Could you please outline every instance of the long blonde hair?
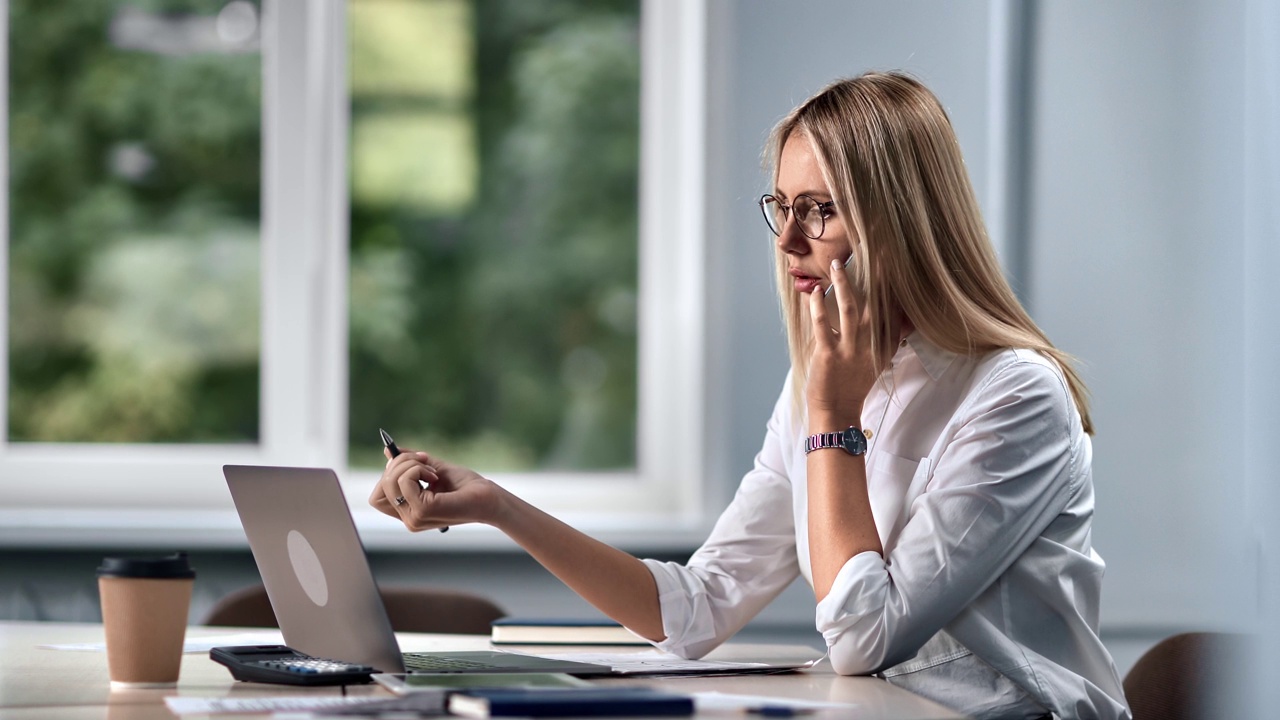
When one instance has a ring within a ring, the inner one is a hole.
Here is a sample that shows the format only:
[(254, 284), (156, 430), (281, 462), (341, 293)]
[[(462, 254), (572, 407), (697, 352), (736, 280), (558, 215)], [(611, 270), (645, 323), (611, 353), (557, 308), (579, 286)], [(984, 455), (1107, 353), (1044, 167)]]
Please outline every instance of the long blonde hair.
[[(915, 79), (897, 72), (872, 72), (834, 82), (795, 109), (774, 128), (768, 149), (776, 182), (782, 148), (789, 138), (808, 139), (850, 234), (854, 286), (869, 302), (872, 317), (871, 350), (880, 373), (898, 341), (892, 321), (899, 309), (934, 345), (956, 354), (974, 355), (1007, 348), (1032, 349), (1055, 361), (1065, 376), (1087, 434), (1093, 433), (1085, 385), (1072, 366), (1072, 358), (1053, 346), (1023, 308), (1005, 278), (988, 237), (965, 167), (959, 144), (946, 112), (933, 94)], [(775, 244), (777, 283), (786, 324), (797, 403), (801, 402), (813, 340), (804, 301), (792, 290), (784, 253)]]

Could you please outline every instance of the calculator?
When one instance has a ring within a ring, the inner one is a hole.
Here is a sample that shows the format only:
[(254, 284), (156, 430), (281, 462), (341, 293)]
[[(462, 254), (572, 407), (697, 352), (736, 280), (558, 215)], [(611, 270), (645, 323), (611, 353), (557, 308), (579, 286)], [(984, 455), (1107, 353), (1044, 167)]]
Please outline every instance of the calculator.
[(254, 682), (310, 686), (363, 684), (371, 682), (371, 674), (377, 671), (373, 667), (306, 655), (284, 645), (217, 646), (210, 650), (210, 658), (227, 667), (235, 679)]

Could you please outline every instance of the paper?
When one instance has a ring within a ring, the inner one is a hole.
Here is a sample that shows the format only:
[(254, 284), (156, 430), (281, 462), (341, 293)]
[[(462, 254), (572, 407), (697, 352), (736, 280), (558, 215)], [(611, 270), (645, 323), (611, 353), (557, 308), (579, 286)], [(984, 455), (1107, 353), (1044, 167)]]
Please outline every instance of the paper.
[[(283, 645), (284, 641), (280, 631), (265, 631), (260, 632), (193, 638), (186, 638), (183, 647), (183, 653), (206, 653), (214, 647), (221, 646), (254, 645)], [(78, 643), (76, 644), (40, 645), (39, 647), (49, 649), (82, 651), (105, 652), (105, 643)]]
[(698, 712), (709, 712), (726, 711), (739, 712), (755, 708), (778, 708), (819, 710), (832, 708), (851, 709), (859, 706), (854, 703), (845, 703), (807, 700), (782, 697), (729, 694), (712, 691), (692, 693)]
[(548, 658), (604, 665), (610, 666), (615, 672), (623, 674), (656, 673), (721, 673), (748, 670), (756, 670), (771, 667), (765, 663), (726, 662), (691, 660), (653, 650), (633, 653), (574, 653), (541, 655)]
[(213, 714), (287, 712), (307, 711), (364, 704), (385, 698), (296, 695), (288, 696), (245, 698), (207, 698), (176, 696), (165, 697), (165, 703), (170, 711), (177, 715), (196, 714)]

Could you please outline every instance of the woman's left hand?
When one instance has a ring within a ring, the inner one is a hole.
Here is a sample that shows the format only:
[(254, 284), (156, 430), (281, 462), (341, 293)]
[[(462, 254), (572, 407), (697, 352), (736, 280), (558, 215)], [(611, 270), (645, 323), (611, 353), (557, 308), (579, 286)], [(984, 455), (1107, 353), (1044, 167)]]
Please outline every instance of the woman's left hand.
[(841, 427), (860, 426), (862, 407), (876, 377), (870, 342), (871, 320), (867, 304), (855, 296), (846, 274), (838, 261), (833, 261), (829, 275), (832, 280), (839, 316), (829, 318), (821, 284), (811, 292), (809, 300), (814, 342), (807, 382), (807, 399), (810, 422), (822, 422), (823, 426), (815, 431), (832, 431), (840, 428), (826, 426), (833, 422)]

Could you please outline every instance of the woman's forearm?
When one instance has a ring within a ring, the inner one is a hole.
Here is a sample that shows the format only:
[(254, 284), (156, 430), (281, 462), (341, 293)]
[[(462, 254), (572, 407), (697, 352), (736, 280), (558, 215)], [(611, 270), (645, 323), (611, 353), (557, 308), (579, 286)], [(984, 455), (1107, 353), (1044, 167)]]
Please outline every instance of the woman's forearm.
[(502, 489), (496, 516), (491, 523), (514, 540), (535, 559), (574, 591), (606, 615), (644, 637), (656, 641), (665, 640), (656, 582), (645, 564), (635, 557), (585, 535)]
[[(816, 596), (819, 602), (827, 596), (841, 568), (855, 555), (868, 551), (884, 554), (869, 500), (864, 456), (855, 456), (837, 448), (813, 451), (807, 457), (808, 535), (813, 583)], [(829, 432), (839, 423), (835, 418), (815, 416), (810, 421), (810, 432)]]

